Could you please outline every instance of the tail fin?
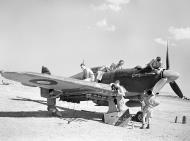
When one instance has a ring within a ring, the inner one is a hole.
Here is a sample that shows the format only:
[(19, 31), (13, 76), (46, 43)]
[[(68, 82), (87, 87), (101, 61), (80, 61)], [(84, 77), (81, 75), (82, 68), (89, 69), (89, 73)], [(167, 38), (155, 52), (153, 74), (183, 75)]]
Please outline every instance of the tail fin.
[(51, 75), (51, 74), (48, 68), (44, 66), (42, 66), (41, 74), (42, 73), (47, 74)]

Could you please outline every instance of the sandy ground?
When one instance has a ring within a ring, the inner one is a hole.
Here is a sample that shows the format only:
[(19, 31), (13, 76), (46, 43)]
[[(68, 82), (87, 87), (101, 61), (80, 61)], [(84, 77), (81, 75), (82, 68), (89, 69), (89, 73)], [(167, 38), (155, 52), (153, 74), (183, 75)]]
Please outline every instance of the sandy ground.
[[(68, 141), (66, 140), (73, 141), (117, 141), (161, 141), (190, 141), (190, 101), (186, 101), (176, 98), (167, 97), (163, 96), (159, 96), (158, 99), (161, 104), (155, 108), (153, 115), (151, 129), (139, 129), (140, 125), (139, 123), (135, 123), (135, 128), (134, 126), (133, 130), (131, 126), (125, 127), (118, 127), (105, 124), (101, 121), (102, 112), (103, 113), (107, 111), (107, 107), (101, 106), (95, 106), (91, 101), (85, 102), (78, 104), (74, 104), (65, 102), (61, 102), (57, 101), (59, 108), (64, 116), (62, 119), (54, 117), (50, 117), (46, 109), (46, 99), (40, 97), (38, 88), (32, 88), (14, 84), (6, 86), (4, 85), (0, 85), (0, 141), (27, 141), (39, 141), (43, 140), (50, 141)], [(187, 120), (187, 124), (182, 124), (182, 116), (186, 116)], [(134, 113), (139, 110), (135, 108), (131, 108), (130, 112)], [(175, 117), (178, 116), (178, 123), (174, 123)]]

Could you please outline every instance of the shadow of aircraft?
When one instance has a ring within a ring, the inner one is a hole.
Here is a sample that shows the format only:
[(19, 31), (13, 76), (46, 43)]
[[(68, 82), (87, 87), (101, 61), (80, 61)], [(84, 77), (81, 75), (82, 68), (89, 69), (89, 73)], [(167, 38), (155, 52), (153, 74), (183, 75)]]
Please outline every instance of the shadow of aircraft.
[(47, 112), (49, 111), (11, 111), (9, 112), (0, 112), (0, 117), (50, 117), (49, 113)]
[[(79, 121), (92, 120), (102, 122), (102, 119), (103, 113), (94, 112), (79, 110), (71, 109), (63, 107), (57, 106), (55, 106), (59, 109), (63, 111), (59, 111), (63, 114), (62, 115), (61, 119), (64, 119), (68, 121), (69, 122), (76, 120), (74, 121)], [(54, 117), (47, 111), (9, 111), (5, 112), (0, 112), (0, 117), (16, 117), (18, 118), (29, 117), (45, 118), (49, 118)], [(47, 102), (43, 100), (35, 100), (27, 98), (17, 97), (18, 98), (13, 98), (10, 100), (22, 101), (26, 101), (33, 102), (45, 105), (47, 105)]]

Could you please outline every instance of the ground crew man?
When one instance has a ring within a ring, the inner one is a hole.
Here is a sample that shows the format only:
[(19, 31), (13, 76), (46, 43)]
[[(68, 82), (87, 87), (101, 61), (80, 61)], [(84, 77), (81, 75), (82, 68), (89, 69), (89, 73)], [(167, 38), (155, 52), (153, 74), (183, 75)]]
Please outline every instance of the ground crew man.
[[(56, 107), (56, 98), (54, 97), (55, 95), (55, 91), (52, 89), (45, 89), (41, 88), (41, 95), (42, 97), (46, 97), (47, 99), (47, 109), (53, 117), (54, 116), (62, 117), (62, 113), (59, 111), (58, 110)], [(42, 66), (42, 68), (41, 73), (51, 75), (51, 74), (48, 68), (44, 66)], [(45, 93), (45, 95), (42, 94)], [(48, 97), (47, 95), (48, 92)], [(43, 92), (44, 91), (46, 92)]]
[(151, 68), (153, 70), (157, 72), (158, 71), (163, 67), (163, 65), (161, 61), (161, 57), (157, 57), (156, 59), (152, 59), (150, 63), (148, 64)]
[(122, 111), (126, 110), (125, 101), (124, 100), (125, 92), (126, 92), (125, 88), (120, 85), (120, 81), (118, 80), (116, 80), (114, 84), (113, 82), (111, 85), (112, 89), (113, 90), (117, 91), (117, 98), (116, 96), (117, 106), (118, 112), (122, 112)]
[(124, 64), (125, 63), (124, 60), (120, 60), (117, 64), (112, 63), (112, 66), (111, 64), (110, 69), (111, 71), (115, 70), (124, 69), (122, 67)]
[(96, 78), (96, 82), (100, 83), (102, 79), (103, 75), (105, 72), (109, 72), (110, 71), (109, 67), (103, 66), (102, 67), (98, 69)]
[(83, 63), (80, 65), (82, 70), (83, 70), (83, 80), (88, 81), (89, 81), (93, 82), (95, 78), (94, 75), (94, 74), (91, 69), (86, 67), (84, 63)]
[(102, 67), (97, 71), (96, 82), (101, 82), (102, 78), (104, 73), (107, 72), (117, 70), (122, 69), (122, 67), (124, 64), (124, 60), (121, 60), (117, 63), (119, 64), (116, 64), (112, 63), (110, 67), (102, 66), (104, 67)]
[(161, 57), (156, 57), (156, 59), (153, 59), (147, 64), (148, 65), (139, 72), (143, 73), (148, 72), (146, 73), (153, 71), (157, 73), (161, 72), (159, 71), (162, 70), (163, 65), (161, 61)]
[[(146, 129), (144, 128), (149, 129), (150, 127), (150, 119), (152, 115), (153, 106), (154, 107), (155, 107), (159, 105), (159, 104), (155, 99), (155, 95), (151, 92), (153, 91), (149, 90), (147, 91), (146, 91), (143, 97), (143, 105), (142, 103), (143, 107), (142, 105), (143, 117), (142, 125), (141, 129)], [(146, 123), (147, 121), (147, 127), (145, 127)]]
[(48, 108), (47, 108), (49, 112), (52, 112), (50, 113), (54, 116), (57, 116), (62, 117), (62, 113), (56, 108), (56, 98), (52, 98), (54, 95), (55, 91), (52, 89), (50, 89), (49, 92), (50, 97), (48, 98), (47, 99), (47, 104)]

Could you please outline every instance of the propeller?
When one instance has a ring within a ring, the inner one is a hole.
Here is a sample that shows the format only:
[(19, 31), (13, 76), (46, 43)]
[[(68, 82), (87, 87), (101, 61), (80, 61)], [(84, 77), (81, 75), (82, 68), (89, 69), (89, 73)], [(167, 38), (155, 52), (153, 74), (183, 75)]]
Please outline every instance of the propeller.
[(167, 42), (167, 46), (166, 59), (166, 70), (169, 70), (170, 67), (169, 58), (168, 45), (168, 40)]
[[(178, 75), (173, 73), (175, 72), (170, 72), (169, 68), (170, 69), (169, 57), (168, 46), (168, 42), (167, 40), (167, 45), (166, 60), (166, 70), (164, 70), (168, 72), (166, 72), (165, 72), (165, 76), (167, 73), (170, 74), (166, 76), (172, 77), (170, 76), (178, 78), (180, 76), (176, 76)], [(183, 94), (176, 82), (174, 81), (175, 79), (173, 81), (169, 82), (170, 85), (174, 92), (181, 98), (183, 98)]]
[(176, 82), (174, 81), (169, 83), (174, 92), (181, 98), (183, 98), (183, 94), (180, 89)]

